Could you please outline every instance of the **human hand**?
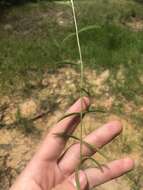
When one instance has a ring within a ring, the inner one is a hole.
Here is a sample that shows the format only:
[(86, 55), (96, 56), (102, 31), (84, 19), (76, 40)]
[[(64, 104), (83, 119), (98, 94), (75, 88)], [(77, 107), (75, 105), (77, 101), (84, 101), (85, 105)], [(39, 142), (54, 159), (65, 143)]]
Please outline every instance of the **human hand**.
[[(18, 178), (14, 185), (9, 190), (76, 190), (75, 171), (80, 162), (80, 144), (78, 143), (72, 145), (66, 152), (67, 153), (62, 154), (64, 148), (67, 140), (57, 137), (55, 134), (66, 132), (71, 135), (80, 121), (80, 117), (76, 115), (73, 115), (62, 120), (52, 128), (52, 129), (41, 144), (37, 152), (33, 158)], [(90, 188), (95, 187), (115, 178), (116, 178), (133, 169), (134, 163), (132, 159), (128, 158), (117, 160), (111, 162), (106, 165), (108, 167), (103, 167), (103, 172), (97, 168), (90, 168), (79, 172), (79, 178), (81, 190), (87, 190)], [(111, 141), (115, 137), (122, 131), (122, 127), (120, 121), (113, 121), (106, 124), (100, 128), (88, 135), (84, 140), (90, 144), (95, 145), (99, 148)], [(68, 111), (67, 113), (77, 112), (81, 112), (81, 100), (78, 100)], [(87, 109), (90, 103), (88, 98), (84, 97), (82, 101), (82, 109), (85, 110)], [(91, 156), (92, 153), (87, 146), (83, 145), (83, 156)]]

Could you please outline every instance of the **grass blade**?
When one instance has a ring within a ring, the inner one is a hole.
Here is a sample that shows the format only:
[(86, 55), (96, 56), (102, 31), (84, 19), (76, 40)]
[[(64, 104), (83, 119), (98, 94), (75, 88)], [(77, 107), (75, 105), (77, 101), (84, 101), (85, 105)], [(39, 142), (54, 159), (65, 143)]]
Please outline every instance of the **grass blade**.
[(78, 167), (75, 171), (75, 178), (77, 190), (81, 190), (81, 188), (79, 178), (79, 171)]
[(98, 166), (95, 168), (99, 168), (103, 173), (103, 166), (104, 166), (106, 165), (102, 165), (96, 160), (92, 157), (86, 157), (84, 158), (83, 159), (83, 163), (84, 163), (88, 160), (90, 160), (96, 165), (94, 166)]
[(67, 114), (60, 118), (58, 121), (60, 121), (68, 117), (73, 116), (75, 115), (80, 116), (80, 112), (74, 112)]
[[(106, 111), (104, 110), (96, 109), (90, 108), (86, 111), (82, 112), (82, 116), (86, 116), (84, 115), (91, 113), (95, 113), (99, 112), (102, 113), (106, 113)], [(81, 115), (81, 112), (74, 112), (67, 114), (61, 117), (58, 121), (60, 121), (68, 117), (76, 115), (79, 116)]]
[[(90, 149), (92, 153), (93, 152), (94, 154), (95, 150), (97, 152), (102, 156), (107, 159), (109, 158), (98, 148), (94, 145), (92, 145), (83, 140), (82, 139), (82, 143)], [(58, 137), (66, 139), (71, 138), (79, 142), (81, 141), (81, 139), (73, 135), (71, 135), (64, 133), (56, 133), (55, 135)]]
[(66, 1), (67, 0), (63, 1), (59, 1), (55, 0), (54, 3), (62, 5), (66, 5), (71, 7), (71, 5), (69, 1), (68, 0)]
[[(79, 30), (78, 33), (79, 34), (84, 33), (82, 32), (87, 32), (87, 31), (95, 29), (99, 29), (101, 27), (98, 25), (90, 25), (85, 27), (84, 27)], [(71, 38), (77, 35), (76, 34), (75, 32), (72, 33), (68, 35), (68, 36), (64, 38), (63, 43), (65, 42)]]
[(98, 148), (94, 145), (92, 145), (88, 143), (85, 141), (82, 142), (94, 153), (96, 151), (97, 152), (102, 156), (108, 160), (108, 157)]
[(91, 97), (91, 95), (89, 91), (83, 88), (80, 89), (89, 97)]
[(65, 65), (67, 65), (76, 66), (77, 68), (78, 64), (72, 61), (68, 60), (64, 60), (62, 61), (56, 62), (56, 64), (61, 64), (61, 63)]

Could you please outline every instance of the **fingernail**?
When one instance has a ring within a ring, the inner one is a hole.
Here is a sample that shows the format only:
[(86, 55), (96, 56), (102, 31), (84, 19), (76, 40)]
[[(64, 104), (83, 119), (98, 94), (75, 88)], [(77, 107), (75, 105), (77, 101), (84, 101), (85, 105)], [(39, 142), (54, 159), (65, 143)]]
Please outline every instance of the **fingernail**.
[(128, 157), (127, 157), (123, 159), (124, 161), (124, 166), (127, 170), (128, 171), (132, 170), (135, 166), (135, 164), (134, 160)]
[[(81, 190), (85, 190), (85, 189), (87, 185), (87, 180), (86, 175), (83, 171), (79, 171), (79, 181)], [(71, 181), (75, 188), (77, 188), (77, 184), (75, 175), (75, 173), (73, 177), (72, 175)]]

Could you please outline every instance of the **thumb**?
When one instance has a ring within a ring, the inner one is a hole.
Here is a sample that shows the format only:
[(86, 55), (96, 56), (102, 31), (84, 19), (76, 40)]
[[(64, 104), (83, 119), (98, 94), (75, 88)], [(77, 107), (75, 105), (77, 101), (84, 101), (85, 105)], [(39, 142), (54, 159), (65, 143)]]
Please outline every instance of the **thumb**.
[[(69, 177), (62, 183), (53, 188), (52, 190), (77, 190), (76, 179), (75, 174), (74, 174)], [(87, 178), (85, 173), (83, 171), (79, 171), (79, 178), (80, 186), (80, 190), (87, 190), (88, 184)]]

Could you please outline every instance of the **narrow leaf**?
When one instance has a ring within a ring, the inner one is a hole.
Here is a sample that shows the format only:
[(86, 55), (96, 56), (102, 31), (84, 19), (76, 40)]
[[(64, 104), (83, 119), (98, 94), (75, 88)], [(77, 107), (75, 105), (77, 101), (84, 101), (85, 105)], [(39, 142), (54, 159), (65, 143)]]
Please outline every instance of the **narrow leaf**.
[(57, 1), (55, 0), (54, 3), (61, 4), (62, 5), (66, 5), (71, 7), (71, 5), (69, 1)]
[(60, 121), (68, 117), (73, 116), (75, 115), (80, 116), (80, 112), (74, 112), (67, 114), (61, 117), (58, 121)]
[[(90, 25), (85, 27), (84, 27), (79, 30), (78, 33), (79, 34), (83, 32), (87, 32), (87, 31), (100, 28), (100, 26), (96, 25)], [(74, 36), (76, 36), (76, 33), (75, 32), (68, 35), (68, 36), (64, 38), (63, 43), (68, 40)]]
[(77, 190), (81, 190), (81, 188), (79, 178), (79, 172), (78, 167), (75, 171), (75, 177)]
[(98, 113), (96, 112), (103, 113), (107, 113), (107, 111), (102, 109), (95, 109), (91, 107), (88, 109), (89, 113)]
[(69, 60), (62, 60), (64, 61), (55, 62), (58, 64), (62, 64), (60, 63), (67, 65), (76, 66), (77, 67), (79, 65), (74, 62)]
[[(108, 157), (98, 148), (94, 145), (92, 145), (83, 140), (82, 141), (82, 143), (86, 146), (94, 153), (96, 151), (97, 152), (105, 158), (108, 159)], [(62, 138), (67, 139), (67, 138), (71, 138), (80, 142), (81, 142), (81, 140), (77, 137), (73, 135), (71, 135), (64, 133), (56, 133), (55, 135)]]
[(92, 145), (88, 143), (85, 141), (82, 142), (93, 152), (96, 150), (96, 152), (97, 152), (101, 155), (108, 160), (108, 157), (98, 148), (94, 145)]
[(85, 92), (86, 95), (90, 97), (91, 97), (91, 95), (89, 91), (83, 88), (80, 89), (84, 92)]
[[(102, 113), (106, 113), (104, 110), (92, 109), (89, 108), (87, 111), (83, 111), (82, 113), (82, 117), (83, 116), (86, 114), (99, 112)], [(58, 121), (60, 121), (68, 117), (75, 115), (80, 116), (81, 114), (81, 112), (74, 112), (67, 114), (60, 118)]]
[(82, 161), (83, 163), (87, 161), (87, 160), (91, 160), (96, 166), (97, 164), (97, 166), (103, 173), (103, 165), (101, 165), (98, 161), (91, 157), (85, 157)]

